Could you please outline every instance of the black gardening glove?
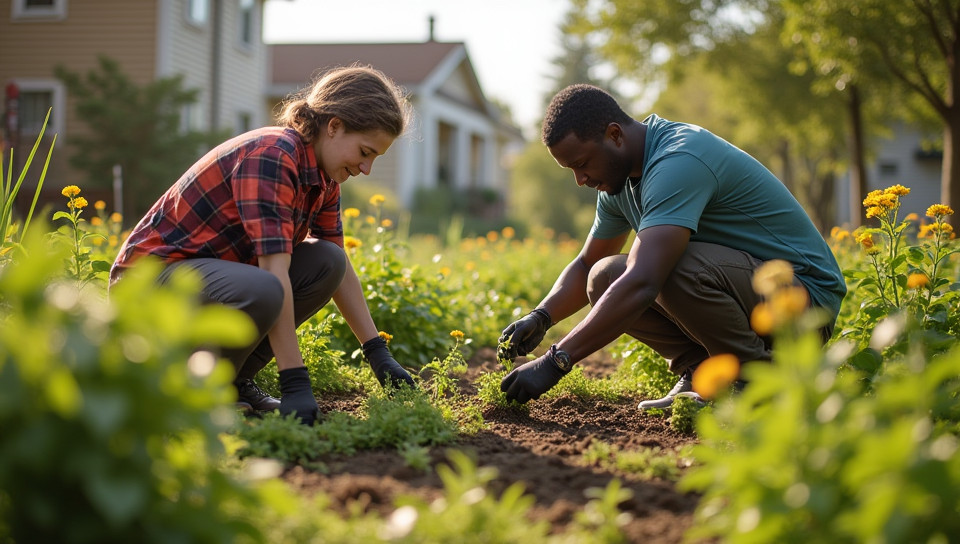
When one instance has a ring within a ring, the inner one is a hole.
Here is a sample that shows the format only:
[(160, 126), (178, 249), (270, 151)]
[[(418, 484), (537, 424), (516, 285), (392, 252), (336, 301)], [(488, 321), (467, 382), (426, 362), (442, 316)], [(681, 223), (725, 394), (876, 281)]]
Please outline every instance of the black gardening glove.
[(393, 388), (398, 388), (403, 384), (408, 384), (412, 389), (416, 387), (411, 375), (393, 358), (385, 341), (382, 337), (378, 336), (362, 344), (362, 350), (365, 358), (368, 362), (381, 386), (386, 386), (388, 379)]
[[(498, 356), (499, 360), (508, 360), (512, 361), (518, 356), (525, 356), (536, 348), (542, 340), (546, 332), (553, 323), (548, 312), (542, 308), (536, 308), (527, 315), (511, 324), (504, 329), (499, 339)], [(509, 340), (509, 348), (502, 345)]]
[(309, 425), (313, 424), (318, 416), (319, 408), (312, 391), (310, 378), (306, 367), (297, 367), (279, 371), (279, 381), (281, 393), (281, 402), (279, 410), (282, 415), (295, 413), (302, 423)]
[(569, 371), (561, 368), (556, 361), (553, 348), (548, 353), (541, 357), (516, 368), (502, 379), (500, 389), (506, 393), (507, 401), (516, 401), (520, 403), (525, 403), (531, 399), (536, 400), (543, 394), (559, 382)]

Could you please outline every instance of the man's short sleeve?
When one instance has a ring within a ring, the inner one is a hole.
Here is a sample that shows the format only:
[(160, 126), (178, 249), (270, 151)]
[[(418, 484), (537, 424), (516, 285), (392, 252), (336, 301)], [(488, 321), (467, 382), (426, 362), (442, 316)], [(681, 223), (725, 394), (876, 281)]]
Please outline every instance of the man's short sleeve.
[(691, 155), (684, 153), (675, 153), (663, 158), (646, 173), (639, 198), (642, 211), (638, 231), (654, 226), (671, 225), (686, 227), (696, 234), (700, 219), (709, 202), (717, 196), (719, 186), (715, 175), (703, 162)]
[(604, 193), (598, 192), (596, 212), (595, 218), (590, 233), (591, 237), (599, 239), (611, 239), (631, 230), (631, 226), (629, 222), (617, 205), (617, 201), (613, 198), (609, 197), (605, 197)]
[(232, 179), (234, 197), (244, 229), (252, 242), (256, 256), (282, 253), (292, 253), (294, 232), (293, 211), (295, 197), (296, 167), (291, 157), (278, 147), (263, 147), (253, 151), (238, 164)]

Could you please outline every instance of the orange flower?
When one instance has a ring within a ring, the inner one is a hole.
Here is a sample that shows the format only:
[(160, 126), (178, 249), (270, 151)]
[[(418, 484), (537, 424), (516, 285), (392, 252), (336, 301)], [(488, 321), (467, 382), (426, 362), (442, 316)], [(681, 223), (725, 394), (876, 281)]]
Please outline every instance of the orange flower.
[(907, 289), (917, 289), (922, 288), (927, 286), (929, 282), (929, 279), (926, 274), (922, 273), (913, 273), (908, 276), (907, 281)]
[(936, 217), (940, 216), (951, 215), (954, 213), (953, 209), (949, 206), (941, 204), (934, 204), (929, 207), (926, 212), (926, 215), (930, 217)]
[(761, 303), (755, 307), (751, 315), (750, 321), (752, 329), (759, 335), (764, 336), (770, 335), (773, 331), (775, 324), (775, 318), (769, 305), (765, 303)]
[(704, 360), (696, 369), (693, 374), (692, 381), (693, 389), (703, 397), (710, 400), (731, 384), (738, 378), (740, 370), (740, 363), (737, 357), (731, 354), (720, 354)]
[(506, 239), (513, 239), (516, 233), (514, 228), (509, 226), (505, 226), (501, 231), (501, 235)]

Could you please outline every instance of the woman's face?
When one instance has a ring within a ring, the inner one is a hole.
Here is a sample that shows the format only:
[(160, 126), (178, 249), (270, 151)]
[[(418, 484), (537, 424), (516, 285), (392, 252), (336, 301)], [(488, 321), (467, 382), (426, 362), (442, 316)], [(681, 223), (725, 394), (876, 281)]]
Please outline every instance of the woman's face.
[(369, 175), (375, 158), (385, 153), (395, 139), (383, 131), (377, 130), (362, 132), (347, 132), (341, 120), (337, 118), (332, 118), (323, 134), (313, 144), (319, 168), (338, 184), (346, 181), (349, 177), (361, 174)]

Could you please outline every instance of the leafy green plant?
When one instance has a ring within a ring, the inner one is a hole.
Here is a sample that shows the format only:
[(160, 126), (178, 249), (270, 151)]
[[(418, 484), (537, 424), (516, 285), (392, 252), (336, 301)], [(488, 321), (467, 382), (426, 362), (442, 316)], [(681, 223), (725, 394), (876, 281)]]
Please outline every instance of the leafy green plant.
[(749, 365), (743, 369), (750, 383), (741, 394), (720, 400), (697, 420), (701, 445), (696, 448), (697, 465), (681, 483), (683, 488), (703, 493), (691, 538), (717, 538), (731, 542), (946, 542), (960, 532), (960, 441), (955, 433), (960, 394), (960, 349), (928, 358), (921, 333), (908, 337), (909, 350), (903, 357), (887, 361), (876, 376), (871, 394), (863, 396), (857, 374), (837, 371), (857, 348), (851, 342), (838, 342), (824, 355), (815, 331), (792, 338), (779, 338), (772, 365)]
[(646, 479), (658, 478), (675, 481), (679, 479), (681, 465), (689, 465), (689, 452), (680, 453), (655, 447), (636, 450), (625, 450), (595, 438), (582, 454), (584, 461), (588, 464), (602, 467), (606, 469), (615, 469), (636, 475)]
[(529, 411), (529, 405), (507, 400), (506, 395), (500, 388), (500, 383), (507, 373), (506, 371), (495, 371), (485, 373), (479, 376), (476, 381), (477, 391), (477, 399), (483, 407), (501, 408), (505, 408), (523, 411)]
[(11, 258), (15, 249), (22, 248), (21, 243), (25, 238), (44, 182), (57, 136), (54, 135), (34, 193), (32, 202), (22, 228), (14, 220), (14, 203), (24, 180), (42, 140), (52, 110), (48, 110), (43, 124), (35, 142), (17, 178), (16, 184), (13, 184), (13, 154), (12, 149), (6, 165), (6, 178), (4, 178), (4, 150), (0, 150), (0, 235), (2, 235), (2, 245), (0, 245), (0, 267), (7, 263)]
[(105, 260), (91, 257), (91, 252), (89, 240), (95, 238), (102, 238), (101, 234), (87, 231), (82, 225), (87, 221), (80, 217), (88, 203), (85, 198), (78, 195), (81, 191), (79, 187), (72, 185), (65, 187), (62, 191), (63, 196), (68, 198), (67, 207), (69, 212), (59, 211), (53, 215), (53, 221), (65, 220), (69, 223), (53, 234), (54, 238), (66, 244), (70, 252), (70, 257), (65, 263), (65, 269), (69, 278), (75, 281), (78, 289), (82, 289), (95, 280), (102, 280), (101, 285), (105, 286), (111, 263)]
[(708, 407), (706, 404), (700, 401), (687, 397), (676, 397), (671, 405), (669, 421), (672, 428), (677, 431), (683, 434), (691, 435), (695, 433), (695, 421), (701, 411)]
[(79, 291), (74, 284), (59, 281), (64, 254), (47, 246), (42, 236), (31, 231), (23, 242), (29, 255), (0, 270), (0, 299), (4, 304), (0, 324), (0, 483), (0, 514), (0, 540), (22, 542), (162, 542), (181, 541), (232, 542), (243, 533), (256, 542), (260, 535), (247, 514), (256, 497), (241, 483), (218, 470), (224, 449), (217, 437), (234, 419), (231, 366), (196, 348), (200, 344), (238, 345), (254, 335), (254, 327), (242, 313), (219, 306), (198, 307), (194, 302), (198, 283), (193, 276), (176, 275), (165, 289), (154, 286), (158, 264), (148, 260), (129, 272), (111, 293), (109, 302), (97, 293)]
[(637, 385), (636, 393), (645, 398), (659, 398), (666, 394), (677, 381), (677, 376), (669, 371), (668, 362), (651, 348), (631, 337), (624, 335), (614, 344), (613, 350), (622, 360), (621, 366), (635, 381)]

